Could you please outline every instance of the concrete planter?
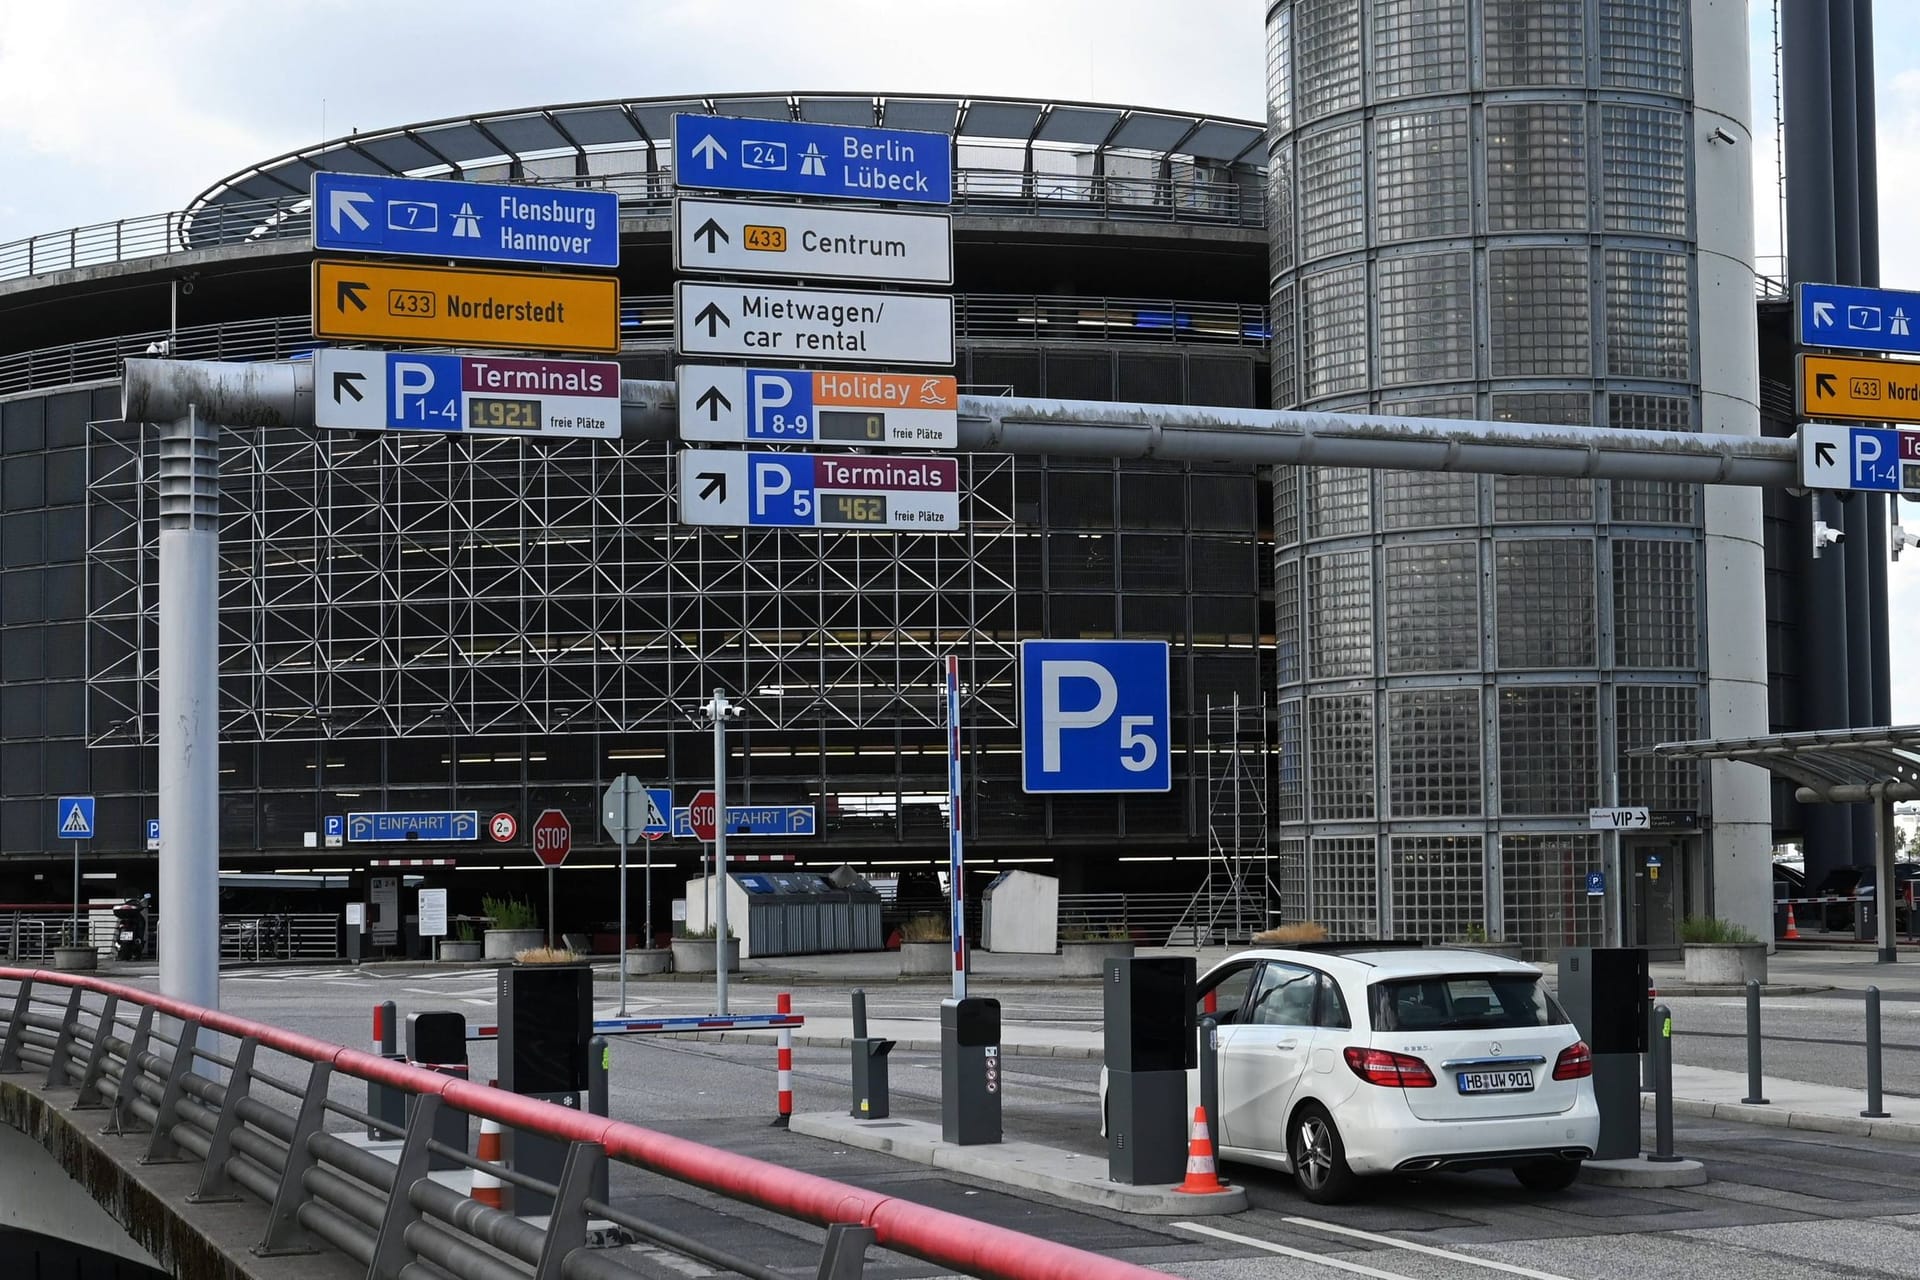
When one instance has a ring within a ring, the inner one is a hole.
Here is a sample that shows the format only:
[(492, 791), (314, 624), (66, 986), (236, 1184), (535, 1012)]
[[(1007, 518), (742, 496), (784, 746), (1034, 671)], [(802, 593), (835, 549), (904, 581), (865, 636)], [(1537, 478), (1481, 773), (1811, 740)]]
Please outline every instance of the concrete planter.
[(490, 929), (483, 932), (482, 947), (482, 958), (490, 960), (512, 960), (517, 952), (544, 945), (546, 934), (542, 929), (516, 929), (512, 930)]
[[(680, 973), (712, 973), (716, 971), (715, 956), (715, 940), (708, 938), (674, 938), (671, 942), (671, 952), (674, 971)], [(727, 972), (736, 972), (740, 969), (739, 941), (736, 937), (727, 940)], [(629, 957), (644, 953), (629, 952)]]
[(93, 947), (79, 946), (56, 946), (52, 949), (53, 967), (56, 971), (80, 972), (97, 970), (98, 965), (98, 953)]
[(1684, 945), (1684, 980), (1690, 984), (1709, 985), (1742, 986), (1749, 981), (1767, 982), (1767, 944), (1763, 942), (1748, 943), (1690, 943)]
[(950, 938), (930, 941), (902, 941), (900, 948), (900, 973), (904, 976), (931, 976), (951, 974), (954, 968), (953, 955), (953, 943)]
[(447, 962), (476, 962), (482, 960), (484, 943), (479, 940), (443, 939), (437, 942), (437, 959)]
[(648, 976), (668, 973), (673, 967), (674, 952), (669, 949), (638, 949), (626, 951), (624, 955), (625, 972), (630, 976)]
[(1062, 958), (1062, 975), (1072, 977), (1103, 977), (1106, 963), (1110, 959), (1127, 959), (1135, 954), (1135, 943), (1129, 939), (1101, 939), (1097, 940), (1064, 940), (1059, 944)]

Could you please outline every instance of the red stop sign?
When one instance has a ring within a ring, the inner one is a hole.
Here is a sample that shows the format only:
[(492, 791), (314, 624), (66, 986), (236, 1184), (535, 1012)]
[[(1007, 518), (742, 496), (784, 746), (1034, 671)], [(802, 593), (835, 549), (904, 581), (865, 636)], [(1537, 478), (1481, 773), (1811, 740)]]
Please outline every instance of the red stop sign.
[(572, 830), (570, 822), (560, 810), (547, 809), (538, 816), (531, 828), (533, 853), (546, 866), (557, 867), (564, 863), (571, 850)]
[(701, 841), (710, 842), (716, 838), (716, 798), (713, 790), (709, 789), (696, 793), (689, 805), (689, 820), (694, 836)]

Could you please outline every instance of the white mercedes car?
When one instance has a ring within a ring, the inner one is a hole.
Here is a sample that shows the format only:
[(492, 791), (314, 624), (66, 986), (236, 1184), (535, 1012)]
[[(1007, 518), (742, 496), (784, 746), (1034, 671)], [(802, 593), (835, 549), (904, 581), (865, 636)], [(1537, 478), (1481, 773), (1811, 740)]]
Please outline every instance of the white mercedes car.
[[(1357, 1175), (1506, 1167), (1530, 1190), (1560, 1190), (1570, 1185), (1597, 1143), (1600, 1120), (1592, 1084), (1592, 1054), (1531, 965), (1487, 953), (1396, 944), (1346, 944), (1265, 948), (1239, 953), (1205, 973), (1197, 987), (1201, 1010), (1218, 1021), (1219, 1157), (1290, 1171), (1305, 1198), (1333, 1204), (1351, 1194)], [(1188, 1072), (1189, 1111), (1199, 1100), (1198, 1072)], [(1101, 1083), (1103, 1130), (1106, 1116), (1107, 1076), (1103, 1067)]]

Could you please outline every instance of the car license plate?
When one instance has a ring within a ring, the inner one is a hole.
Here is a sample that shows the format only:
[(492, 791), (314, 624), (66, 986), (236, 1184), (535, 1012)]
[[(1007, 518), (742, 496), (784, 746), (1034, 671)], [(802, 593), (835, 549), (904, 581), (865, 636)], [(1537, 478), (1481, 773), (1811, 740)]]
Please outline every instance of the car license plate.
[(1495, 1093), (1531, 1091), (1534, 1087), (1534, 1075), (1530, 1069), (1460, 1072), (1457, 1077), (1459, 1092), (1464, 1093)]

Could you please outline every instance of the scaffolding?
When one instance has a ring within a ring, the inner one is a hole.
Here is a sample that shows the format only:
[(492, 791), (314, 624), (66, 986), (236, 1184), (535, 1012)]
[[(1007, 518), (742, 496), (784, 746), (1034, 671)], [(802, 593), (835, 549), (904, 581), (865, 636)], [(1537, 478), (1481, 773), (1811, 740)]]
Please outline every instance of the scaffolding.
[(1208, 859), (1206, 875), (1169, 936), (1169, 945), (1198, 946), (1242, 943), (1269, 927), (1269, 915), (1275, 896), (1269, 873), (1270, 840), (1267, 783), (1268, 748), (1266, 718), (1259, 704), (1245, 705), (1237, 693), (1223, 706), (1208, 698), (1204, 715), (1205, 792)]

